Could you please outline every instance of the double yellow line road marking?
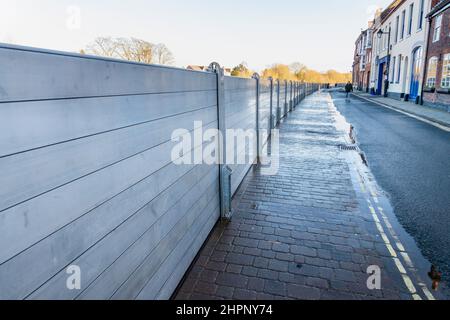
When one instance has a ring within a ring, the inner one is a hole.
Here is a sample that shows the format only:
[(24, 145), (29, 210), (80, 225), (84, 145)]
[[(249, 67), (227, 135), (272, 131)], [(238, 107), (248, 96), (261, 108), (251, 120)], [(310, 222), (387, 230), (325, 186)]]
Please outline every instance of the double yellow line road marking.
[[(404, 283), (414, 300), (422, 300), (421, 296), (417, 290), (409, 274), (414, 274), (416, 279), (418, 280), (417, 285), (423, 293), (425, 298), (429, 300), (435, 300), (435, 298), (426, 285), (420, 278), (414, 265), (409, 255), (394, 229), (383, 209), (379, 201), (378, 196), (373, 190), (370, 185), (367, 185), (364, 181), (362, 174), (357, 167), (357, 177), (362, 191), (366, 198), (368, 208), (376, 225), (378, 231), (397, 268), (401, 275)], [(393, 240), (392, 242), (387, 235), (381, 221), (384, 222), (389, 234)], [(405, 267), (400, 259), (400, 256), (407, 267)], [(393, 242), (398, 251), (398, 253), (392, 244), (392, 243)]]

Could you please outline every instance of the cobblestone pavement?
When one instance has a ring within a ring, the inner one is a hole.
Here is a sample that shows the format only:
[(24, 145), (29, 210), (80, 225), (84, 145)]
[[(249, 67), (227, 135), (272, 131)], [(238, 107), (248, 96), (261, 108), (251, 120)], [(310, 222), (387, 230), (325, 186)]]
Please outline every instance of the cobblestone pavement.
[[(348, 151), (343, 151), (337, 146), (346, 143), (345, 134), (336, 122), (336, 111), (328, 93), (318, 93), (306, 99), (280, 126), (280, 170), (276, 176), (262, 176), (258, 168), (253, 169), (247, 176), (234, 200), (234, 215), (231, 223), (221, 223), (216, 227), (174, 298), (186, 300), (237, 299), (241, 300), (294, 299), (428, 299), (434, 298), (423, 281), (423, 272), (418, 272), (412, 260), (417, 254), (410, 255), (401, 246), (399, 237), (394, 233), (385, 213), (379, 216), (382, 200), (372, 192), (372, 199), (349, 161)], [(367, 285), (367, 268), (374, 265), (381, 267), (381, 290), (368, 290)], [(372, 200), (377, 211), (370, 205)]]

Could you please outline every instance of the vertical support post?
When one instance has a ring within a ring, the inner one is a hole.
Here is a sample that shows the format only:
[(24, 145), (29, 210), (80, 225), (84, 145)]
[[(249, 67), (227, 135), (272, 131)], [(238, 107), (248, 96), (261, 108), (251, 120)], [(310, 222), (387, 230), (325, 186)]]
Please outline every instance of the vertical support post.
[(218, 129), (220, 133), (218, 139), (218, 148), (217, 152), (219, 165), (219, 176), (220, 208), (221, 220), (231, 220), (231, 190), (230, 181), (231, 173), (226, 165), (226, 134), (225, 111), (224, 73), (222, 67), (216, 62), (214, 62), (209, 65), (208, 71), (216, 74), (217, 80), (217, 111)]
[(254, 73), (252, 77), (252, 78), (256, 80), (256, 144), (257, 156), (256, 158), (257, 164), (260, 164), (260, 148), (261, 144), (260, 137), (260, 117), (259, 112), (260, 114), (260, 77), (258, 73)]
[(271, 134), (271, 130), (273, 129), (274, 116), (273, 118), (273, 78), (271, 77), (269, 77), (269, 81), (270, 95), (270, 113), (268, 130), (268, 135), (270, 138)]
[(284, 89), (285, 96), (284, 99), (285, 100), (284, 105), (284, 117), (288, 116), (287, 115), (288, 106), (287, 99), (288, 87), (288, 83), (286, 79), (284, 82), (285, 91)]
[(294, 83), (294, 109), (295, 109), (298, 103), (298, 84), (296, 80)]
[(291, 112), (292, 110), (292, 80), (290, 80), (289, 83), (289, 97), (288, 112)]
[(292, 84), (292, 108), (291, 112), (294, 108), (295, 106), (295, 81), (293, 81)]
[(297, 82), (293, 81), (293, 109), (295, 108), (296, 104), (296, 83)]
[(280, 82), (278, 78), (277, 81), (277, 121), (276, 125), (278, 126), (281, 120), (281, 116), (280, 101)]
[(299, 82), (299, 105), (302, 100), (302, 84), (303, 83)]

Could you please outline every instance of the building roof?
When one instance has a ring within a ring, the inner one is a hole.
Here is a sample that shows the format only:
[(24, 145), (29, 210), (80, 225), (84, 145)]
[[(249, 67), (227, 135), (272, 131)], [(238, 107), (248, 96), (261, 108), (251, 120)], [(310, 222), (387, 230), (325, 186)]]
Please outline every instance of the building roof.
[(407, 0), (394, 0), (381, 14), (381, 21), (383, 22), (391, 16), (391, 14), (395, 12), (399, 6), (400, 6)]
[[(189, 70), (200, 71), (208, 71), (208, 66), (193, 65), (189, 65), (185, 68)], [(225, 75), (231, 74), (232, 70), (231, 68), (223, 67)]]
[(188, 65), (186, 69), (197, 71), (205, 71), (209, 68), (206, 66), (192, 65)]
[(446, 9), (447, 9), (450, 4), (450, 0), (442, 0), (435, 5), (427, 16), (427, 18), (430, 18), (438, 14), (442, 11)]

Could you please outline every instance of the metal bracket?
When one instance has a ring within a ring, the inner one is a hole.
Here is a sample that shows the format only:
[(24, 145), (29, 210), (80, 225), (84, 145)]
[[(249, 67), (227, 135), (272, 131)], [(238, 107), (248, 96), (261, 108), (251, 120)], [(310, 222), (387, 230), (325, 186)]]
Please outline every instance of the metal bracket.
[(231, 173), (228, 177), (225, 166), (226, 160), (226, 135), (225, 110), (224, 75), (224, 71), (218, 62), (214, 62), (209, 65), (208, 71), (217, 74), (217, 111), (218, 129), (221, 134), (219, 141), (218, 151), (219, 167), (220, 212), (222, 219), (230, 220), (231, 216), (231, 205), (229, 202), (228, 198), (231, 199)]
[(273, 78), (271, 77), (268, 78), (270, 85), (270, 116), (269, 120), (268, 133), (270, 139), (271, 134), (271, 130), (272, 130), (274, 125), (273, 106)]
[(223, 193), (224, 197), (223, 197), (225, 213), (221, 216), (222, 220), (229, 221), (231, 221), (232, 217), (232, 201), (231, 180), (233, 171), (232, 170), (228, 165), (224, 165), (222, 169), (223, 171), (222, 175), (223, 177)]
[(260, 164), (260, 150), (261, 146), (260, 137), (260, 126), (259, 122), (260, 116), (259, 118), (260, 104), (260, 77), (258, 73), (254, 73), (252, 77), (252, 78), (256, 80), (256, 139), (257, 139), (256, 143), (256, 147), (257, 153), (256, 160), (257, 164)]
[(277, 80), (277, 111), (276, 115), (277, 119), (276, 122), (276, 126), (278, 126), (280, 124), (281, 118), (280, 99), (280, 82), (278, 78)]
[(288, 84), (287, 80), (284, 81), (285, 87), (285, 96), (284, 109), (284, 113), (283, 117), (286, 117), (288, 112), (288, 103), (287, 99), (288, 95)]

